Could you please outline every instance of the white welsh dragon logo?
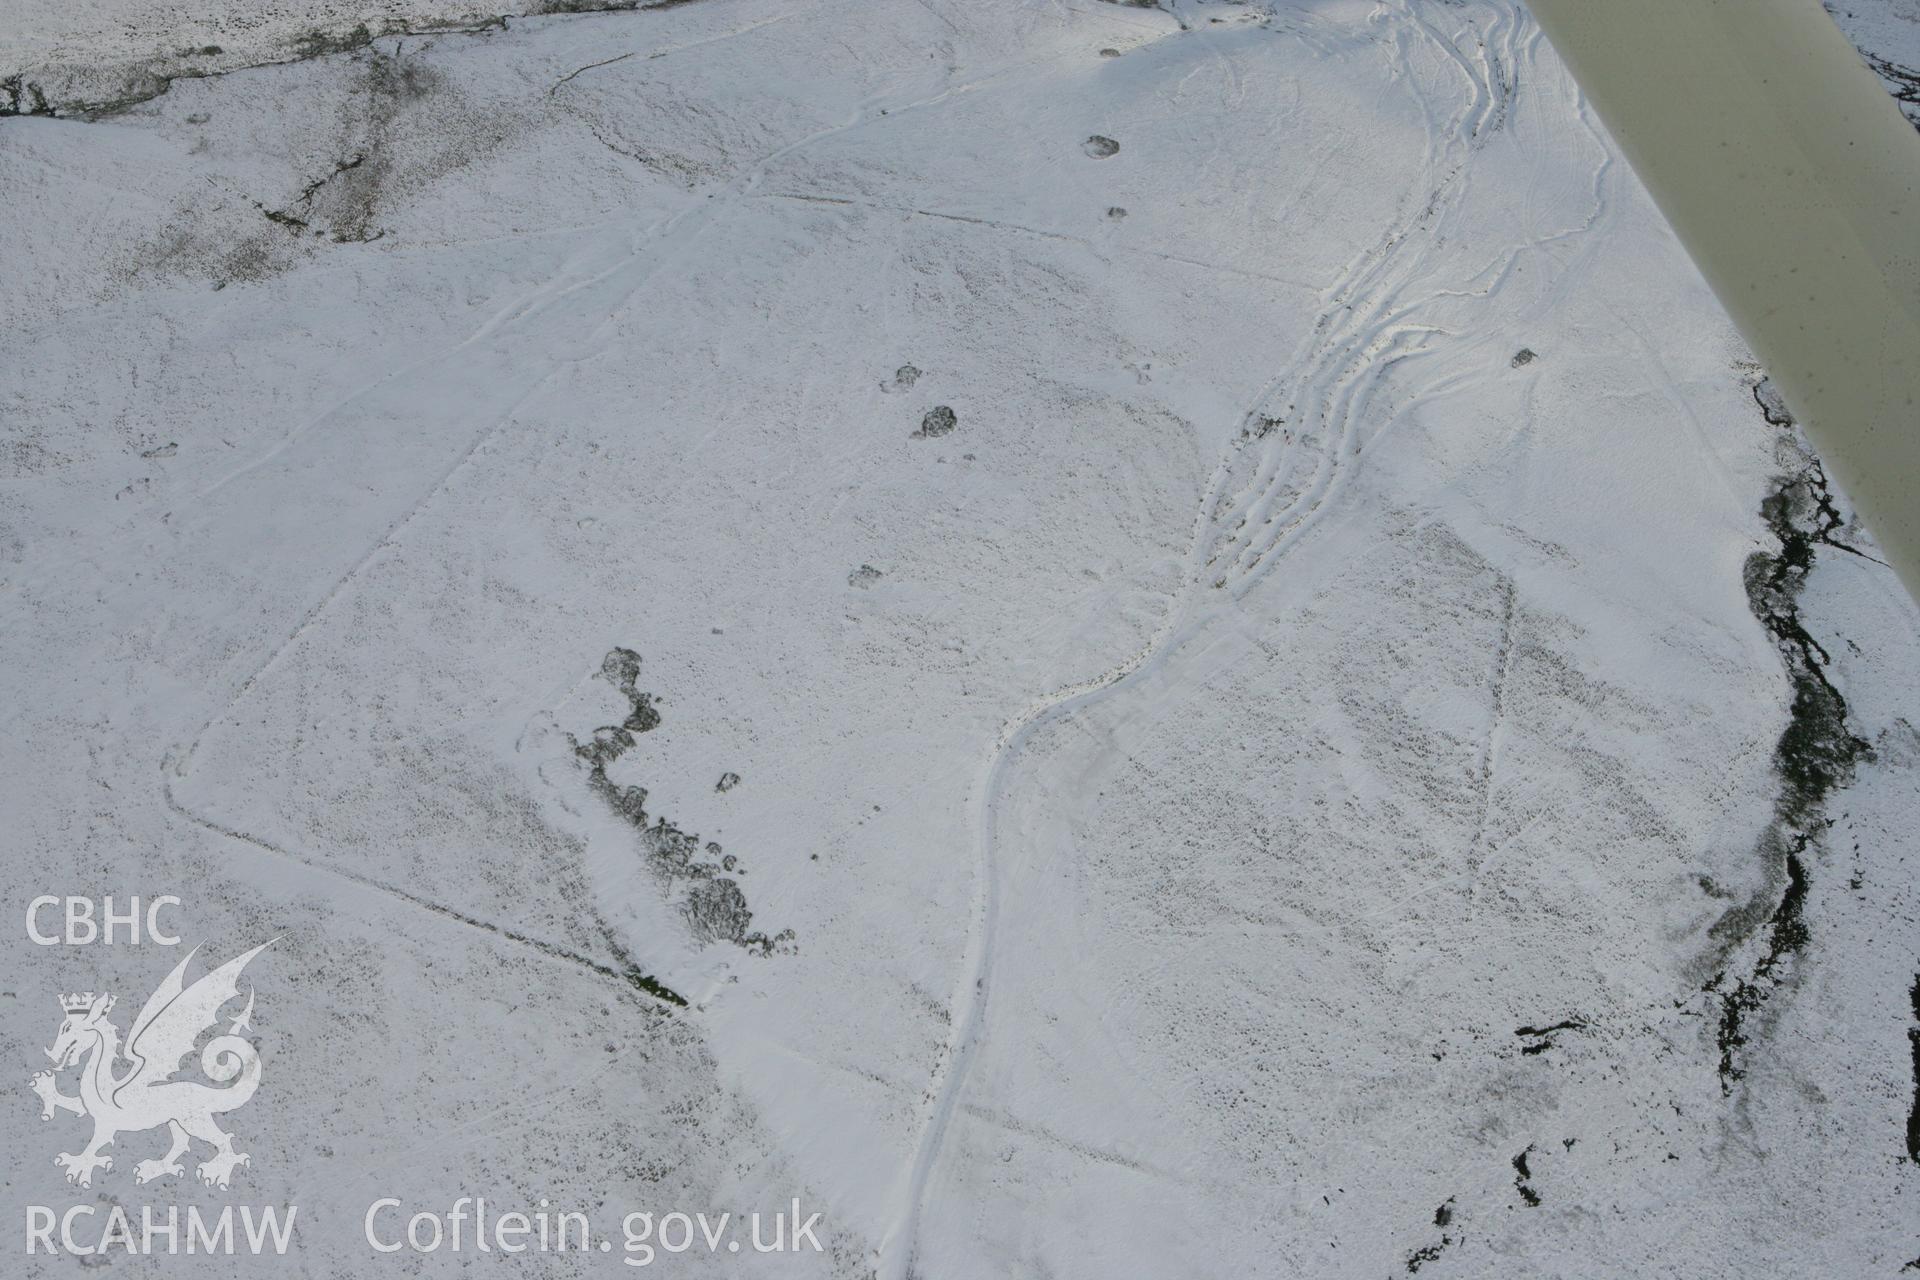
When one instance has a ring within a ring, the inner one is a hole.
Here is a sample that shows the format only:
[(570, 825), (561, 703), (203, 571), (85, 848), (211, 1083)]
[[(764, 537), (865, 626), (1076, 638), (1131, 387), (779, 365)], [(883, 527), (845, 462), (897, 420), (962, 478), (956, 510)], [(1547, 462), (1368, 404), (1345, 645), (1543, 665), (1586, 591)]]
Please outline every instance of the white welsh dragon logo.
[[(172, 1144), (162, 1158), (137, 1161), (135, 1175), (138, 1183), (185, 1172), (179, 1159), (190, 1152), (190, 1138), (212, 1145), (216, 1152), (198, 1165), (197, 1177), (210, 1186), (226, 1190), (236, 1166), (250, 1164), (250, 1156), (234, 1151), (233, 1138), (215, 1123), (214, 1116), (238, 1109), (255, 1094), (262, 1066), (255, 1046), (238, 1033), (249, 1029), (254, 995), (224, 1033), (209, 1040), (200, 1054), (201, 1070), (223, 1088), (172, 1078), (203, 1033), (217, 1025), (222, 1007), (238, 996), (239, 973), (272, 939), (184, 986), (182, 980), (192, 952), (163, 980), (132, 1023), (123, 1052), (117, 1027), (107, 1019), (116, 997), (90, 992), (60, 997), (65, 1016), (48, 1056), (56, 1066), (32, 1076), (31, 1087), (41, 1100), (46, 1121), (62, 1110), (92, 1118), (94, 1135), (81, 1153), (55, 1156), (68, 1182), (88, 1187), (96, 1170), (112, 1171), (113, 1159), (100, 1153), (120, 1134), (167, 1126)], [(78, 1098), (60, 1093), (56, 1074), (81, 1063)], [(128, 1065), (123, 1072), (115, 1066), (123, 1057)]]

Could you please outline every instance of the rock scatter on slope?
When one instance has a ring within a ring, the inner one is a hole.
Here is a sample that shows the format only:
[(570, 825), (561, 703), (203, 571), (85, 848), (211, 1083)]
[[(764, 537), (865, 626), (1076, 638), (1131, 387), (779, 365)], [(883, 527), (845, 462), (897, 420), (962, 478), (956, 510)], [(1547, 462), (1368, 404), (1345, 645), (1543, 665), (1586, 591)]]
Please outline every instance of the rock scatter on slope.
[(737, 861), (713, 841), (703, 844), (698, 834), (685, 832), (669, 820), (648, 814), (646, 788), (614, 782), (606, 770), (636, 744), (636, 735), (654, 731), (662, 721), (651, 694), (636, 687), (642, 660), (634, 650), (616, 647), (605, 656), (598, 674), (626, 699), (630, 710), (620, 724), (598, 727), (584, 743), (569, 735), (575, 755), (589, 765), (588, 786), (640, 836), (647, 865), (670, 883), (686, 883), (682, 914), (696, 938), (703, 942), (731, 942), (761, 956), (794, 950), (795, 934), (790, 928), (771, 936), (750, 928), (754, 914), (733, 874), (740, 874)]
[(957, 417), (952, 407), (941, 405), (933, 408), (924, 415), (920, 426), (913, 434), (913, 438), (934, 438), (946, 435), (953, 431), (957, 424)]

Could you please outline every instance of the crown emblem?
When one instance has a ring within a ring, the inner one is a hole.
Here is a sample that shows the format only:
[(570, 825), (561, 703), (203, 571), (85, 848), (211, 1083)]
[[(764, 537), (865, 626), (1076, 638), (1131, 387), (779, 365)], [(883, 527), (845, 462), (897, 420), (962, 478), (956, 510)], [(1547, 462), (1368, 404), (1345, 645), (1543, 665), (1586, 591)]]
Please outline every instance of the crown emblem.
[(60, 1002), (64, 1011), (68, 1013), (85, 1012), (90, 1008), (95, 997), (95, 992), (65, 994), (60, 997)]

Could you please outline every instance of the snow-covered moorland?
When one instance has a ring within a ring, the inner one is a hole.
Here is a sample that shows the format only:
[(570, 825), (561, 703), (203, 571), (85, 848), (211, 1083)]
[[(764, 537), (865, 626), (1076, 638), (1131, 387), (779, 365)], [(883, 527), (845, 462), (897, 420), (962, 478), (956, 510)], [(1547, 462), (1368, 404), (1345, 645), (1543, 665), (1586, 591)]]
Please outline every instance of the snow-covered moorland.
[[(0, 170), (9, 199), (0, 504), (7, 983), (0, 1019), (20, 1083), (1, 1119), (11, 1232), (35, 1206), (299, 1205), (289, 1260), (160, 1257), (158, 1274), (454, 1274), (473, 1254), (376, 1254), (362, 1217), (379, 1197), (442, 1211), (462, 1195), (583, 1210), (611, 1235), (624, 1213), (818, 1211), (821, 1251), (663, 1254), (667, 1271), (732, 1276), (1892, 1276), (1920, 1253), (1920, 931), (1915, 908), (1920, 619), (1523, 7), (1500, 0), (1085, 1), (712, 0), (520, 17), (406, 1), (139, 8), (30, 2), (0, 57)], [(278, 935), (249, 971), (263, 1082), (230, 1126), (253, 1157), (225, 1191), (133, 1171), (165, 1138), (129, 1132), (83, 1188), (52, 1161), (86, 1132), (30, 1092), (70, 991), (116, 991), (129, 1016), (180, 957), (155, 946), (35, 946), (19, 923), (40, 895), (180, 896), (179, 930), (208, 967)], [(1896, 89), (1920, 57), (1912, 4), (1883, 0), (1838, 15)], [(619, 1249), (516, 1257), (529, 1275), (626, 1272)]]

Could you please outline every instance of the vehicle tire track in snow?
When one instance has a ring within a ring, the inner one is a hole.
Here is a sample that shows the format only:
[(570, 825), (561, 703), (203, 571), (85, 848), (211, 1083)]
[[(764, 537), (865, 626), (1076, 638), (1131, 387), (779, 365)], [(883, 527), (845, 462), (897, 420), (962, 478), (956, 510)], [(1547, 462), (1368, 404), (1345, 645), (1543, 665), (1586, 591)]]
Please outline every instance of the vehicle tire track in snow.
[[(1340, 280), (1325, 292), (1325, 308), (1281, 375), (1263, 388), (1243, 418), (1241, 431), (1218, 462), (1197, 512), (1182, 585), (1165, 621), (1144, 648), (1106, 672), (1035, 700), (1008, 720), (991, 748), (980, 790), (978, 897), (952, 1020), (954, 1029), (880, 1251), (881, 1280), (910, 1280), (926, 1193), (980, 1042), (991, 981), (1001, 892), (994, 840), (1010, 769), (1034, 734), (1164, 667), (1212, 619), (1234, 606), (1308, 529), (1343, 485), (1361, 448), (1356, 436), (1374, 390), (1393, 365), (1427, 350), (1425, 339), (1451, 332), (1410, 318), (1421, 308), (1446, 298), (1489, 298), (1504, 284), (1521, 255), (1593, 229), (1604, 215), (1610, 155), (1580, 102), (1576, 113), (1599, 145), (1591, 209), (1584, 221), (1519, 243), (1474, 277), (1487, 285), (1464, 290), (1436, 287), (1410, 298), (1407, 291), (1424, 275), (1434, 242), (1443, 239), (1461, 202), (1470, 159), (1510, 117), (1521, 64), (1532, 65), (1541, 35), (1517, 6), (1502, 0), (1478, 8), (1489, 17), (1482, 40), (1471, 22), (1450, 38), (1429, 22), (1415, 0), (1400, 0), (1390, 40), (1407, 65), (1410, 36), (1436, 50), (1467, 81), (1466, 101), (1443, 121), (1427, 109), (1426, 203), (1349, 263)], [(1304, 446), (1317, 442), (1312, 473), (1302, 484), (1290, 483)], [(1273, 410), (1284, 403), (1293, 423), (1310, 422), (1319, 430), (1296, 432)], [(1564, 284), (1527, 312), (1550, 305)], [(1235, 474), (1251, 471), (1235, 488)]]
[[(1510, 69), (1518, 64), (1521, 18), (1517, 12), (1495, 5), (1486, 38), (1475, 40), (1471, 58), (1409, 2), (1399, 7), (1404, 23), (1391, 37), (1400, 65), (1412, 66), (1411, 34), (1458, 71), (1467, 86), (1466, 100), (1443, 121), (1427, 106), (1426, 203), (1411, 220), (1388, 231), (1375, 246), (1355, 258), (1327, 295), (1327, 309), (1286, 366), (1292, 373), (1275, 380), (1248, 415), (1235, 448), (1249, 451), (1252, 475), (1217, 522), (1222, 527), (1208, 565), (1226, 561), (1212, 584), (1242, 596), (1342, 483), (1356, 449), (1355, 429), (1385, 372), (1444, 329), (1411, 320), (1414, 311), (1452, 293), (1439, 288), (1409, 299), (1406, 294), (1428, 265), (1430, 248), (1441, 236), (1464, 191), (1463, 178), (1472, 157), (1507, 119), (1514, 88)], [(1300, 483), (1293, 479), (1303, 451), (1311, 454), (1312, 472)], [(1412, 78), (1397, 67), (1395, 79)]]

